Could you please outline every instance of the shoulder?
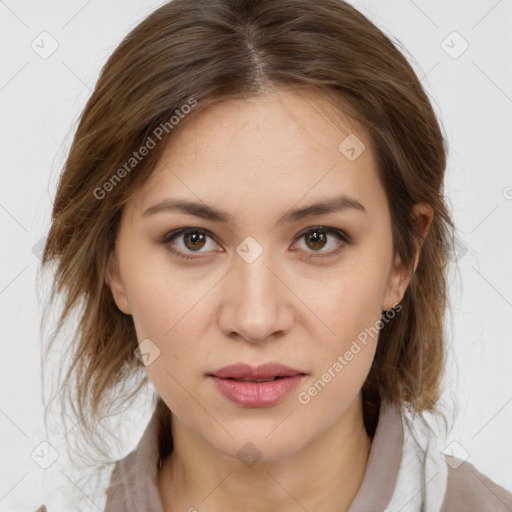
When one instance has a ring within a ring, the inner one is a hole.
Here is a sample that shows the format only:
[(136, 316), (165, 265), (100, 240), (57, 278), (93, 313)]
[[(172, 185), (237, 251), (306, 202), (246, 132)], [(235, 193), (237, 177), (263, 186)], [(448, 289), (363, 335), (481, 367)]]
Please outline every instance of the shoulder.
[(480, 512), (485, 510), (487, 512), (508, 512), (512, 511), (512, 493), (494, 482), (475, 468), (471, 463), (448, 455), (444, 455), (448, 467), (446, 491), (443, 504), (440, 512)]

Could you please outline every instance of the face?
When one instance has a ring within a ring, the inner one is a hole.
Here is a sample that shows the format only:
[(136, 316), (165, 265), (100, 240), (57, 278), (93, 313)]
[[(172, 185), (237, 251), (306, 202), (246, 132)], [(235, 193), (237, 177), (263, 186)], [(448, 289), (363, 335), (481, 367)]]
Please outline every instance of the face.
[[(378, 336), (373, 334), (383, 311), (400, 302), (408, 282), (393, 254), (390, 214), (385, 193), (378, 179), (367, 133), (343, 115), (334, 124), (325, 113), (330, 107), (318, 93), (283, 90), (251, 99), (222, 102), (195, 114), (172, 139), (147, 184), (124, 208), (107, 280), (119, 309), (132, 316), (142, 352), (147, 354), (147, 372), (155, 388), (179, 422), (215, 450), (232, 457), (250, 440), (267, 460), (279, 459), (299, 451), (340, 421), (358, 397), (373, 360)], [(229, 364), (244, 363), (254, 366), (270, 362), (278, 362), (304, 374), (292, 390), (272, 404), (249, 405), (236, 402), (222, 394), (210, 375)], [(167, 200), (197, 203), (204, 209), (171, 207)], [(314, 204), (331, 202), (340, 208), (307, 208)], [(366, 146), (355, 146), (354, 153), (349, 148), (354, 135)], [(219, 220), (206, 207), (222, 213)]]

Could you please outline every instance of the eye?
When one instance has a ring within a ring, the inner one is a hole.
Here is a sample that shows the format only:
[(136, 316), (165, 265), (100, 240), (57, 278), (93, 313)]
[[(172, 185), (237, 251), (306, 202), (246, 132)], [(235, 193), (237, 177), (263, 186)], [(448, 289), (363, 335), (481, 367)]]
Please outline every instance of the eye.
[[(189, 254), (196, 253), (198, 254), (211, 252), (217, 245), (208, 231), (201, 228), (183, 228), (167, 233), (159, 242), (172, 253), (178, 257), (187, 260), (197, 259), (203, 256), (190, 256)], [(350, 237), (343, 231), (332, 228), (319, 226), (308, 229), (299, 234), (296, 240), (305, 241), (305, 248), (300, 250), (311, 254), (304, 257), (308, 258), (329, 257), (339, 253), (343, 246), (351, 243)], [(333, 247), (329, 250), (322, 250), (325, 246), (329, 247), (329, 238), (337, 238), (338, 244), (330, 242)], [(208, 250), (208, 239), (212, 240), (212, 247)], [(173, 242), (176, 238), (180, 243)]]
[[(167, 246), (168, 250), (179, 257), (186, 259), (193, 259), (196, 257), (187, 255), (187, 251), (197, 253), (204, 252), (208, 252), (208, 250), (200, 251), (203, 247), (207, 246), (207, 239), (212, 238), (208, 231), (198, 228), (184, 228), (170, 232), (165, 235), (159, 242)], [(181, 247), (176, 243), (170, 244), (175, 238), (181, 241)], [(176, 246), (178, 245), (178, 251), (171, 246)]]
[[(305, 251), (312, 254), (305, 256), (308, 258), (325, 257), (332, 256), (339, 253), (343, 246), (350, 244), (351, 241), (349, 236), (343, 231), (332, 228), (320, 226), (309, 228), (298, 236), (298, 240), (300, 241), (304, 240)], [(338, 241), (338, 243), (331, 243), (331, 249), (326, 250), (322, 250), (324, 247), (329, 246), (329, 238), (335, 237)], [(313, 253), (319, 253), (318, 255)]]

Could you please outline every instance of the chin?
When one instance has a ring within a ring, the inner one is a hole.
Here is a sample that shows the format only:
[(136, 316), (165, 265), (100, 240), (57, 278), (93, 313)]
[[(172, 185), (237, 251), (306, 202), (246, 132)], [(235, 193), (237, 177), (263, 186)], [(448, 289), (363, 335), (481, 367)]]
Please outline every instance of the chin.
[(277, 432), (283, 425), (276, 429), (276, 422), (260, 422), (259, 427), (255, 427), (253, 421), (251, 426), (241, 424), (236, 429), (227, 425), (227, 429), (233, 437), (222, 434), (222, 438), (206, 439), (209, 444), (219, 452), (228, 457), (238, 459), (250, 468), (255, 462), (276, 461), (286, 459), (301, 450), (307, 442), (304, 431), (298, 428), (296, 433), (291, 425), (278, 434)]

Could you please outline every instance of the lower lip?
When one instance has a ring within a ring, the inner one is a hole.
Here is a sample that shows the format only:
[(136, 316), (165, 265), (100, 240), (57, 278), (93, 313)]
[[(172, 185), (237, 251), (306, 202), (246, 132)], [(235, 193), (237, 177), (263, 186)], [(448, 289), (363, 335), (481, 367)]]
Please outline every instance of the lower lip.
[(301, 381), (306, 376), (302, 374), (278, 379), (273, 381), (263, 382), (244, 382), (211, 376), (218, 390), (227, 398), (237, 404), (247, 407), (264, 407), (273, 405), (277, 403), (292, 391)]

